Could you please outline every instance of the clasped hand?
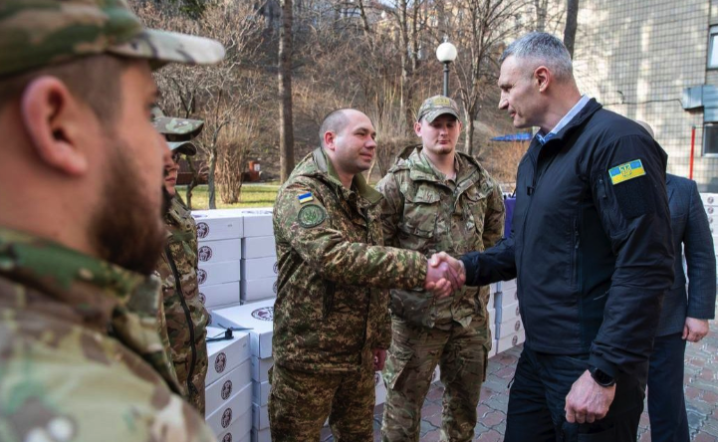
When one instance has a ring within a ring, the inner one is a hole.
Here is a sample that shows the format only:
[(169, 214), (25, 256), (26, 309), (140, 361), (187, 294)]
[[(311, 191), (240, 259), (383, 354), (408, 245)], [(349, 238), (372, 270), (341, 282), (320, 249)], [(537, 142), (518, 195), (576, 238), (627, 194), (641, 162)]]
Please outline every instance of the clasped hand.
[(427, 265), (427, 273), (424, 288), (434, 293), (437, 298), (447, 297), (463, 286), (466, 280), (466, 275), (463, 263), (444, 252), (440, 252), (432, 256)]

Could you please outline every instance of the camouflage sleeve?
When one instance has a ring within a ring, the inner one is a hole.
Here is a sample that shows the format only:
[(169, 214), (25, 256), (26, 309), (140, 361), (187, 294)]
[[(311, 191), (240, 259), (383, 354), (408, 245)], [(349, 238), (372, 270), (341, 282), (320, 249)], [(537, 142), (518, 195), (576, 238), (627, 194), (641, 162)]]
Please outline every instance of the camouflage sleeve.
[[(411, 289), (423, 286), (426, 276), (427, 260), (421, 253), (389, 247), (371, 245), (364, 243), (350, 242), (345, 234), (332, 226), (339, 223), (330, 221), (330, 217), (342, 217), (343, 213), (330, 213), (316, 191), (309, 184), (298, 181), (290, 184), (279, 192), (275, 205), (278, 233), (279, 239), (287, 241), (303, 260), (316, 269), (325, 279), (348, 285), (368, 285), (378, 288), (392, 288)], [(298, 196), (312, 192), (313, 201), (303, 204), (298, 201)]]
[(384, 234), (385, 245), (396, 246), (396, 239), (397, 227), (400, 221), (400, 218), (403, 212), (403, 196), (399, 190), (394, 173), (389, 173), (377, 184), (376, 188), (384, 197), (381, 203), (381, 214), (382, 226)]
[(493, 188), (491, 193), (488, 198), (487, 210), (485, 217), (484, 228), (482, 238), (485, 249), (491, 248), (503, 237), (505, 224), (505, 213), (506, 211), (501, 190), (500, 185), (491, 178), (489, 178), (493, 184)]

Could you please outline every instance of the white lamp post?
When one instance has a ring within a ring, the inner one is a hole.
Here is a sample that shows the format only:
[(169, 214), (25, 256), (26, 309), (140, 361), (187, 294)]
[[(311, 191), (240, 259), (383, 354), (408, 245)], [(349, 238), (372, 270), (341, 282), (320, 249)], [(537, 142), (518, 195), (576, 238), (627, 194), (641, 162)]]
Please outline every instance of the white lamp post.
[(457, 54), (457, 49), (452, 43), (448, 42), (448, 37), (444, 36), (444, 42), (438, 46), (436, 53), (437, 59), (444, 64), (443, 93), (444, 96), (449, 96), (449, 64), (455, 61)]

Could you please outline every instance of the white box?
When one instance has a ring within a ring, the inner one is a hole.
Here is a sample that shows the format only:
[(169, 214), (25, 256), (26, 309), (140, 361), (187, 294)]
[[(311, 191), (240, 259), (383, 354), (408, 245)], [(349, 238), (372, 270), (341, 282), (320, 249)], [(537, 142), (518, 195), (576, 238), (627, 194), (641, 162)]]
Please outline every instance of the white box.
[[(233, 332), (234, 339), (207, 343), (208, 363), (208, 368), (205, 381), (205, 385), (210, 385), (224, 375), (239, 365), (250, 357), (250, 334), (241, 332)], [(214, 337), (223, 333), (225, 330), (213, 327), (207, 327), (207, 337)]]
[(522, 328), (518, 332), (512, 333), (498, 340), (497, 347), (498, 353), (501, 353), (522, 343), (525, 342), (525, 332)]
[(251, 210), (242, 210), (244, 221), (244, 237), (253, 237), (274, 236), (272, 214), (272, 210), (268, 209), (253, 209)]
[[(267, 428), (269, 428), (269, 419), (268, 406), (260, 406), (256, 403), (252, 403), (253, 428), (260, 430)], [(301, 404), (297, 404), (297, 406), (301, 406)]]
[(232, 304), (238, 304), (240, 301), (240, 282), (238, 281), (228, 283), (213, 285), (204, 285), (199, 288), (199, 296), (201, 301), (207, 309)]
[(240, 286), (240, 298), (243, 303), (253, 302), (277, 297), (277, 279), (275, 275), (274, 277), (252, 280), (242, 280)]
[(501, 281), (500, 284), (499, 291), (503, 291), (502, 292), (514, 290), (517, 288), (517, 283), (516, 279), (512, 279), (512, 280), (505, 281)]
[(253, 403), (257, 403), (261, 406), (267, 405), (271, 386), (268, 381), (263, 382), (253, 382)]
[(515, 302), (502, 307), (497, 307), (496, 311), (496, 315), (497, 323), (501, 323), (513, 320), (520, 317), (520, 312), (518, 302)]
[(704, 206), (704, 208), (709, 217), (710, 216), (716, 214), (718, 214), (718, 206), (714, 205), (713, 205)]
[(518, 302), (518, 296), (516, 288), (509, 288), (508, 290), (502, 289), (502, 291), (496, 294), (495, 301), (495, 307), (496, 309), (505, 307), (512, 304)]
[(226, 432), (230, 425), (247, 411), (251, 409), (251, 385), (247, 385), (233, 396), (229, 400), (224, 407), (220, 408), (206, 418), (207, 423), (216, 435)]
[(263, 279), (272, 277), (276, 278), (278, 273), (277, 262), (276, 257), (267, 257), (269, 258), (247, 259), (241, 259), (241, 269), (242, 279), (251, 280)]
[(269, 428), (262, 430), (258, 430), (254, 428), (251, 431), (251, 442), (272, 442), (271, 437), (271, 433)]
[(243, 415), (238, 418), (231, 424), (227, 430), (217, 436), (217, 442), (249, 442), (251, 438), (252, 418), (251, 407), (249, 410), (245, 411)]
[(502, 321), (497, 327), (498, 333), (497, 338), (500, 339), (518, 332), (518, 331), (524, 329), (520, 318), (514, 318), (506, 321)]
[(238, 366), (210, 384), (205, 383), (206, 387), (205, 392), (205, 415), (209, 416), (217, 410), (225, 406), (234, 393), (241, 390), (248, 385), (252, 385), (251, 376), (251, 364), (249, 358)]
[(271, 358), (260, 359), (252, 356), (251, 360), (252, 376), (252, 380), (255, 382), (265, 382), (269, 380), (268, 373), (269, 369), (273, 366), (273, 359)]
[(226, 326), (244, 327), (251, 328), (250, 332), (250, 347), (252, 356), (262, 359), (272, 357), (273, 313), (274, 299), (267, 300), (224, 309), (217, 309), (213, 311), (213, 320), (218, 324), (222, 324)]
[(230, 261), (239, 261), (242, 257), (241, 239), (236, 239), (232, 239), (212, 241), (200, 241), (198, 244), (198, 259), (200, 263), (212, 263)]
[(702, 201), (704, 205), (718, 205), (718, 194), (712, 193), (701, 193), (700, 196)]
[(198, 284), (199, 286), (208, 285), (214, 285), (227, 283), (231, 282), (240, 281), (241, 277), (240, 268), (240, 261), (230, 261), (226, 262), (220, 262), (211, 264), (199, 263), (199, 267), (197, 271)]
[(242, 253), (242, 257), (245, 259), (253, 259), (271, 257), (276, 256), (276, 250), (275, 237), (272, 235), (269, 236), (259, 237), (249, 237), (241, 239)]
[(374, 373), (375, 393), (375, 406), (381, 405), (386, 402), (387, 389), (383, 380), (382, 373), (381, 371), (377, 371)]
[(195, 220), (197, 227), (197, 236), (199, 241), (211, 241), (243, 237), (243, 219), (240, 214), (228, 214), (222, 211), (214, 210), (200, 210), (198, 211), (193, 211), (192, 215)]

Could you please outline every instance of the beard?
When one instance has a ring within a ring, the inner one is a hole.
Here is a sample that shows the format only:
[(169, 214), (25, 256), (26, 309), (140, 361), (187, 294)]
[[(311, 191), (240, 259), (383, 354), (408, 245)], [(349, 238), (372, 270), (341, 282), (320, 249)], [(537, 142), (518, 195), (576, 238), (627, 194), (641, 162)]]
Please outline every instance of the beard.
[(103, 205), (96, 213), (91, 225), (91, 236), (99, 253), (100, 258), (131, 271), (148, 276), (155, 270), (163, 249), (165, 238), (165, 228), (162, 219), (161, 208), (152, 203), (148, 197), (149, 189), (142, 189), (141, 182), (128, 154), (129, 150), (118, 140), (109, 141), (107, 148), (113, 150), (109, 171), (104, 191)]

